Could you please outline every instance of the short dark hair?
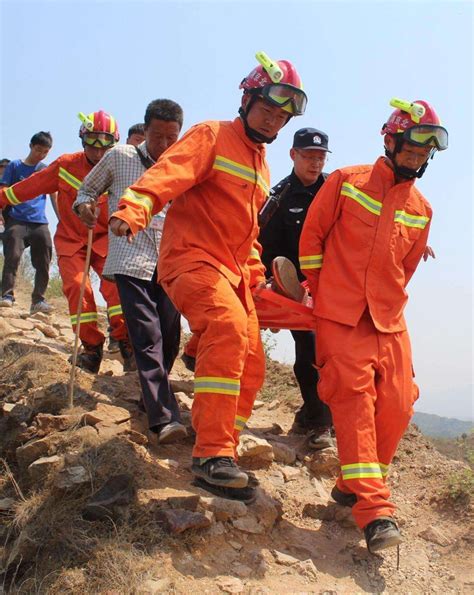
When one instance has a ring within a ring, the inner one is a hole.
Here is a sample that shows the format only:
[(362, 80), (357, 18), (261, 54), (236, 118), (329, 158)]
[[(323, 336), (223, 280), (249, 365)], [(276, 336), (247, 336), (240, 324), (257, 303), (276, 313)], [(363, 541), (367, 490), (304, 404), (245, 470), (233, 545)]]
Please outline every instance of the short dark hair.
[(146, 109), (145, 116), (144, 115), (145, 128), (149, 125), (152, 119), (159, 119), (164, 121), (177, 122), (181, 128), (183, 124), (183, 111), (180, 105), (173, 101), (168, 99), (158, 99), (150, 102)]
[(4, 166), (8, 165), (9, 162), (10, 164), (10, 160), (7, 158), (3, 158), (1, 159), (0, 160), (0, 166)]
[(30, 143), (32, 145), (39, 145), (50, 148), (52, 147), (53, 141), (51, 134), (48, 132), (40, 131), (32, 136)]
[(143, 135), (144, 133), (144, 124), (142, 123), (138, 123), (131, 126), (128, 131), (128, 137), (132, 136), (134, 134), (139, 134)]

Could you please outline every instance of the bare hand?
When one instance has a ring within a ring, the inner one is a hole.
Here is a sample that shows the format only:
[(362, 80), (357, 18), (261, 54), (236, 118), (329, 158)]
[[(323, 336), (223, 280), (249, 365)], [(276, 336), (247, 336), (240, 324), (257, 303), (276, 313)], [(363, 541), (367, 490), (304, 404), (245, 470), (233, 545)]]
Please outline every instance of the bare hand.
[(77, 211), (80, 218), (83, 223), (89, 228), (93, 228), (96, 224), (99, 214), (99, 210), (94, 203), (83, 203), (78, 206)]
[(423, 256), (423, 260), (426, 262), (430, 256), (431, 257), (434, 259), (436, 258), (434, 251), (431, 247), (427, 245), (424, 251)]
[(109, 225), (111, 230), (114, 235), (119, 236), (127, 236), (128, 242), (132, 244), (133, 236), (129, 224), (122, 220), (116, 217), (111, 217), (109, 221)]

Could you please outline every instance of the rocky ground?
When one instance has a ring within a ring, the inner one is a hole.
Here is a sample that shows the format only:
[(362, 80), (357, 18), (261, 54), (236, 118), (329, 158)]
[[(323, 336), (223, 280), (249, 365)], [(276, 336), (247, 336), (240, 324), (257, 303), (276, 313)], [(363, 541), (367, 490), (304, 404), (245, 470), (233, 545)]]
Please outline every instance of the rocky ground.
[[(335, 448), (316, 453), (309, 451), (304, 437), (289, 432), (299, 396), (289, 367), (269, 361), (267, 381), (239, 447), (242, 466), (252, 470), (260, 484), (257, 501), (250, 505), (217, 498), (191, 485), (190, 459), (193, 439), (189, 421), (193, 395), (192, 375), (177, 361), (172, 379), (190, 435), (183, 443), (158, 447), (146, 430), (146, 420), (138, 408), (139, 388), (135, 373), (123, 375), (120, 358), (108, 354), (97, 377), (78, 370), (73, 409), (68, 407), (67, 390), (70, 368), (67, 362), (73, 339), (62, 300), (56, 300), (56, 313), (50, 317), (40, 314), (30, 317), (22, 302), (12, 310), (0, 310), (0, 504), (0, 552), (3, 587), (0, 579), (0, 593), (140, 593), (321, 593), (474, 593), (472, 509), (463, 479), (469, 471), (464, 463), (444, 458), (412, 425), (403, 439), (390, 476), (393, 498), (399, 508), (397, 517), (404, 537), (398, 569), (396, 549), (379, 555), (368, 555), (361, 532), (354, 525), (349, 510), (334, 503), (329, 495), (339, 465)], [(458, 480), (455, 493), (446, 486)]]

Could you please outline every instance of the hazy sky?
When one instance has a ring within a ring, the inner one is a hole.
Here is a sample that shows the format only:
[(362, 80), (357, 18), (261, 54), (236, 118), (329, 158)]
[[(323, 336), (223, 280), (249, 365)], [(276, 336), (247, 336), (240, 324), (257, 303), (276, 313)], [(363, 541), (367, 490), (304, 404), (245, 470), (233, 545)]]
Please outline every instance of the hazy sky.
[[(294, 131), (303, 126), (319, 127), (329, 133), (332, 153), (326, 170), (357, 163), (372, 163), (382, 151), (380, 128), (391, 110), (388, 103), (392, 96), (432, 101), (450, 134), (450, 150), (435, 156), (418, 186), (435, 208), (430, 240), (438, 259), (421, 264), (409, 287), (411, 299), (407, 313), (413, 342), (415, 371), (422, 390), (418, 410), (466, 418), (472, 416), (472, 135), (472, 42), (473, 2), (380, 2), (224, 1), (107, 1), (101, 2), (0, 0), (1, 118), (0, 157), (25, 158), (30, 137), (39, 130), (50, 130), (55, 140), (49, 162), (61, 153), (80, 150), (77, 113), (105, 109), (116, 116), (124, 139), (129, 125), (141, 121), (148, 101), (165, 96), (180, 102), (185, 112), (185, 128), (205, 119), (231, 119), (236, 115), (240, 100), (239, 82), (255, 65), (254, 52), (262, 49), (275, 59), (292, 59), (302, 77), (310, 101), (305, 116), (291, 121), (268, 151), (273, 184), (290, 172), (291, 164), (288, 153)], [(276, 355), (290, 362), (294, 349), (287, 333), (280, 333)]]

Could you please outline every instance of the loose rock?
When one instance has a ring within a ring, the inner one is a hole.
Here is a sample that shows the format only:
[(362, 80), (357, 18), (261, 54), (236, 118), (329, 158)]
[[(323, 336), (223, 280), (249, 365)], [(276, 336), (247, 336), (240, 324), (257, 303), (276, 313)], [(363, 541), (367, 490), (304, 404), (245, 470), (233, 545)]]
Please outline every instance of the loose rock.
[(162, 523), (166, 531), (172, 534), (179, 534), (190, 529), (200, 529), (209, 527), (211, 525), (211, 521), (203, 514), (180, 509), (175, 510), (169, 509), (157, 511), (156, 516), (157, 520)]

